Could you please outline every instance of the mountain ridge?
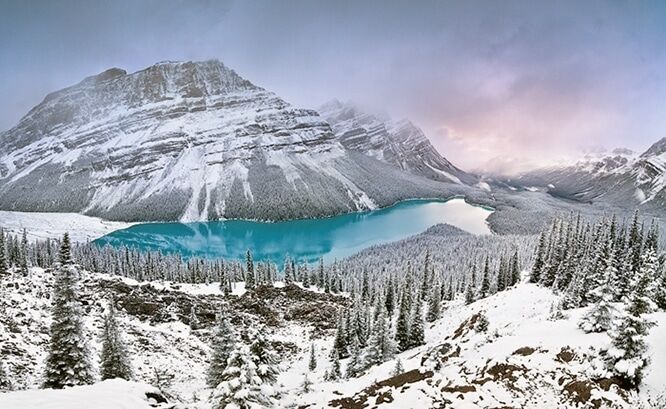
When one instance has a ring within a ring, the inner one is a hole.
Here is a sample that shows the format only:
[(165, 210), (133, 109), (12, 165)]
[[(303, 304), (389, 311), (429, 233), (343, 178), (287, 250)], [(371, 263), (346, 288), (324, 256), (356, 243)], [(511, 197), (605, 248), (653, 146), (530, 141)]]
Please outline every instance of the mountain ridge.
[(232, 218), (275, 220), (325, 216), (386, 206), (404, 199), (422, 197), (446, 197), (476, 193), (473, 188), (448, 181), (433, 180), (392, 167), (381, 161), (346, 149), (337, 139), (327, 121), (314, 110), (295, 108), (275, 94), (253, 84), (217, 60), (199, 62), (162, 62), (130, 74), (119, 68), (112, 68), (84, 79), (75, 85), (50, 93), (12, 128), (0, 134), (0, 210), (74, 212), (120, 221), (193, 221)]

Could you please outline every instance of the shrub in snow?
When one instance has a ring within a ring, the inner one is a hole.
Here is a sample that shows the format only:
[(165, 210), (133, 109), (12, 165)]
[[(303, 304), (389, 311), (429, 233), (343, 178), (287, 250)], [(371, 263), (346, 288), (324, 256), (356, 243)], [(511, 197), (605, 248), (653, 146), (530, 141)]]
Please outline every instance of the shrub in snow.
[(391, 373), (392, 376), (396, 376), (401, 374), (405, 371), (402, 363), (400, 359), (398, 359), (397, 358), (396, 363)]
[(5, 369), (5, 368), (2, 362), (0, 362), (0, 392), (3, 391), (8, 391), (12, 390), (12, 386), (9, 375)]
[(487, 331), (489, 326), (489, 321), (487, 317), (484, 313), (479, 313), (479, 316), (477, 320), (475, 325), (474, 330), (479, 333)]

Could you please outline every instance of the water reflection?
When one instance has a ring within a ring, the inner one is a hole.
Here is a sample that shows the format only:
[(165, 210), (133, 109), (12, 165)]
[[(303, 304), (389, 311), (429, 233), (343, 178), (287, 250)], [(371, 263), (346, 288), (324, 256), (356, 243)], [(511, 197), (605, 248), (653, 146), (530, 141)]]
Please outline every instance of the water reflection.
[(448, 223), (474, 234), (486, 234), (490, 232), (485, 220), (492, 211), (465, 203), (461, 198), (447, 201), (417, 200), (402, 202), (392, 207), (370, 212), (349, 214), (323, 219), (311, 219), (272, 223), (237, 220), (190, 223), (155, 223), (135, 225), (127, 229), (114, 232), (95, 241), (99, 245), (127, 246), (145, 250), (160, 250), (164, 252), (176, 252), (186, 257), (197, 256), (215, 258), (238, 258), (243, 256), (247, 249), (251, 249), (256, 260), (270, 260), (280, 264), (287, 253), (300, 261), (314, 262), (322, 255), (328, 260), (345, 257), (369, 246), (398, 240), (423, 231), (434, 224)]

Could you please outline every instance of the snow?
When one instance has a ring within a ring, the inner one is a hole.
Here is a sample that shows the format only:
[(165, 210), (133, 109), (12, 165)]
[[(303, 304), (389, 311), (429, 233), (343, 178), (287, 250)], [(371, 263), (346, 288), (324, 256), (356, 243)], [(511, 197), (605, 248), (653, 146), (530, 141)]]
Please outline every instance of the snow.
[(71, 240), (79, 242), (91, 241), (114, 231), (130, 227), (133, 223), (109, 221), (94, 217), (73, 213), (51, 213), (0, 211), (0, 226), (7, 232), (15, 234), (22, 234), (23, 228), (27, 230), (28, 239), (61, 238), (65, 232), (69, 232)]
[(18, 409), (89, 409), (93, 407), (97, 409), (154, 409), (155, 401), (147, 398), (145, 393), (160, 393), (157, 389), (146, 384), (114, 379), (87, 386), (81, 386), (59, 390), (27, 390), (0, 394), (0, 408)]

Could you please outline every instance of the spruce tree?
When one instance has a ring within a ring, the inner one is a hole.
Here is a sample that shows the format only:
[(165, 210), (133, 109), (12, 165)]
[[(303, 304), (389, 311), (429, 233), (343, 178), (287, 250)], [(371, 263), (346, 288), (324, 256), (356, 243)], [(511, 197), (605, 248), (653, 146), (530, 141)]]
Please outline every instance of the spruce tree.
[(276, 381), (279, 373), (279, 358), (264, 335), (263, 330), (260, 330), (256, 333), (255, 338), (250, 347), (250, 352), (252, 353), (255, 364), (256, 364), (258, 376), (262, 379), (262, 382), (269, 385), (273, 385)]
[(405, 372), (402, 362), (400, 359), (397, 359), (394, 368), (391, 373), (392, 376), (397, 376)]
[(475, 301), (473, 285), (472, 287), (471, 282), (467, 287), (467, 289), (465, 293), (465, 304), (468, 305), (474, 302)]
[(428, 305), (428, 310), (426, 320), (431, 323), (439, 319), (441, 312), (441, 291), (438, 283), (431, 292), (430, 295)]
[(415, 303), (413, 309), (411, 321), (409, 329), (409, 347), (411, 348), (420, 346), (425, 344), (424, 328), (425, 324), (423, 318), (422, 309), (420, 303)]
[(256, 278), (255, 273), (254, 264), (251, 251), (247, 249), (246, 256), (246, 263), (245, 286), (246, 290), (253, 290), (256, 285)]
[(8, 269), (6, 253), (5, 238), (4, 231), (0, 227), (0, 277), (8, 275)]
[(341, 370), (340, 359), (339, 361), (340, 356), (337, 350), (334, 347), (331, 353), (331, 367), (330, 371), (328, 371), (326, 380), (332, 381), (336, 381), (342, 378), (342, 374)]
[(617, 312), (613, 304), (614, 292), (612, 278), (609, 273), (604, 284), (593, 291), (593, 297), (598, 300), (581, 319), (579, 323), (579, 327), (588, 333), (593, 332), (605, 332), (612, 329)]
[(357, 338), (353, 335), (350, 350), (351, 356), (346, 369), (345, 377), (349, 379), (357, 377), (361, 375), (364, 369), (364, 363), (361, 356), (362, 351)]
[(131, 380), (132, 372), (127, 349), (122, 339), (116, 318), (114, 303), (110, 301), (107, 315), (104, 317), (104, 324), (102, 338), (102, 347), (100, 369), (101, 380), (120, 378), (127, 380)]
[(309, 360), (308, 368), (311, 372), (315, 370), (317, 366), (317, 362), (315, 350), (315, 345), (311, 344)]
[(398, 350), (402, 352), (410, 348), (410, 313), (411, 313), (408, 300), (409, 296), (404, 290), (401, 299), (401, 303), (396, 325), (396, 339), (398, 346)]
[(545, 232), (542, 231), (539, 237), (539, 242), (537, 247), (535, 260), (530, 278), (530, 283), (536, 283), (540, 282), (541, 278), (541, 274), (545, 264), (546, 250), (547, 249)]
[(490, 291), (490, 287), (489, 266), (489, 261), (487, 257), (486, 258), (483, 274), (481, 285), (479, 292), (479, 298), (482, 299), (487, 297)]
[(28, 275), (28, 269), (29, 265), (28, 260), (28, 246), (27, 233), (25, 228), (22, 233), (21, 245), (20, 249), (19, 258), (20, 256), (19, 263), (19, 267), (21, 275), (26, 276)]
[(272, 392), (264, 383), (260, 375), (259, 370), (256, 364), (254, 355), (246, 345), (241, 345), (231, 352), (226, 367), (221, 376), (221, 380), (212, 395), (211, 400), (212, 408), (217, 409), (236, 408), (240, 409), (263, 408), (270, 408), (274, 407), (275, 403), (271, 396)]
[(373, 332), (369, 339), (366, 354), (366, 367), (379, 364), (392, 358), (395, 352), (395, 343), (391, 336), (388, 319), (384, 310), (382, 310), (376, 320), (373, 328)]
[(71, 255), (71, 244), (69, 235), (66, 231), (63, 236), (60, 246), (59, 259), (59, 263), (63, 266), (73, 265), (73, 261)]
[(629, 304), (616, 332), (612, 336), (612, 347), (608, 350), (607, 359), (607, 368), (634, 386), (638, 386), (642, 381), (644, 369), (649, 365), (650, 361), (647, 343), (645, 339), (653, 323), (642, 315), (652, 312), (655, 306), (652, 300), (651, 287), (653, 285), (652, 256), (649, 251), (645, 256), (641, 270), (634, 280), (634, 284)]
[(60, 389), (70, 386), (90, 384), (94, 381), (83, 328), (82, 313), (78, 293), (78, 272), (71, 259), (69, 239), (66, 233), (61, 243), (60, 256), (61, 264), (55, 278), (52, 310), (52, 320), (43, 387), (47, 388)]
[(5, 392), (10, 391), (13, 389), (9, 374), (8, 374), (2, 361), (0, 361), (0, 392)]
[(231, 354), (236, 348), (235, 336), (231, 327), (227, 319), (220, 313), (217, 319), (217, 327), (214, 334), (211, 345), (212, 352), (210, 364), (207, 373), (207, 383), (208, 387), (213, 388), (217, 387), (223, 379), (224, 372), (227, 366), (228, 361)]
[(336, 334), (334, 340), (334, 346), (333, 350), (335, 354), (342, 358), (349, 356), (348, 347), (348, 335), (346, 322), (344, 313), (341, 310), (338, 319)]

